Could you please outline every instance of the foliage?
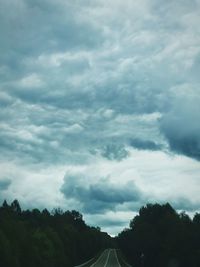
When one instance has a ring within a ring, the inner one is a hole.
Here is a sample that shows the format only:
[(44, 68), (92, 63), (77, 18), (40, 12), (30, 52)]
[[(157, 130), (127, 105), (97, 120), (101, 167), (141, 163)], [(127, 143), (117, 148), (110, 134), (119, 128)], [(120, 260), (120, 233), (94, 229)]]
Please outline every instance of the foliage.
[(81, 214), (76, 211), (67, 211), (65, 212), (60, 209), (56, 209), (50, 214), (48, 210), (44, 209), (42, 212), (37, 209), (22, 211), (18, 201), (14, 200), (10, 206), (5, 200), (0, 210), (0, 265), (3, 267), (34, 267), (38, 266), (43, 267), (68, 267), (73, 266), (88, 260), (101, 250), (111, 246), (111, 237), (105, 233), (101, 232), (99, 228), (90, 227), (86, 225)]
[(130, 228), (125, 230), (118, 235), (117, 240), (119, 246), (123, 252), (127, 256), (134, 267), (180, 267), (196, 267), (200, 266), (200, 214), (196, 214), (192, 220), (185, 212), (178, 214), (168, 203), (164, 205), (154, 204), (148, 204), (140, 209), (139, 214), (130, 223)]

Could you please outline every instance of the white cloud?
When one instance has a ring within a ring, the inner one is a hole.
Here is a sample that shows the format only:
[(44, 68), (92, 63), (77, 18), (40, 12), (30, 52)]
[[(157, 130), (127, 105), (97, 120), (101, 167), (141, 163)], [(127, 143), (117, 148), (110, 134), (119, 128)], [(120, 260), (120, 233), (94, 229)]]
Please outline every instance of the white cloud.
[(40, 75), (38, 75), (34, 73), (31, 74), (23, 78), (18, 82), (17, 83), (19, 87), (28, 88), (36, 88), (41, 87), (45, 84), (44, 83), (39, 76)]
[[(8, 177), (12, 182), (3, 193), (3, 197), (12, 198), (17, 197), (26, 205), (32, 207), (32, 203), (42, 206), (78, 207), (78, 200), (65, 200), (59, 190), (63, 183), (63, 178), (66, 172), (83, 173), (85, 178), (89, 172), (92, 186), (99, 178), (106, 177), (115, 185), (133, 181), (142, 193), (144, 201), (173, 201), (177, 207), (184, 206), (185, 198), (192, 208), (199, 203), (198, 191), (199, 153), (199, 108), (200, 104), (199, 93), (200, 48), (199, 27), (199, 1), (168, 1), (148, 0), (124, 1), (120, 0), (70, 1), (40, 1), (12, 0), (9, 4), (5, 1), (0, 3), (0, 28), (1, 32), (0, 57), (1, 61), (0, 72), (0, 146), (2, 152), (0, 156), (2, 179)], [(130, 210), (139, 208), (135, 203), (117, 205), (116, 213), (108, 216), (110, 220), (119, 220), (120, 212), (129, 214)], [(89, 222), (96, 219), (87, 214)], [(106, 223), (103, 229), (112, 229)], [(117, 224), (114, 231), (121, 229)], [(102, 225), (102, 218), (97, 218)]]

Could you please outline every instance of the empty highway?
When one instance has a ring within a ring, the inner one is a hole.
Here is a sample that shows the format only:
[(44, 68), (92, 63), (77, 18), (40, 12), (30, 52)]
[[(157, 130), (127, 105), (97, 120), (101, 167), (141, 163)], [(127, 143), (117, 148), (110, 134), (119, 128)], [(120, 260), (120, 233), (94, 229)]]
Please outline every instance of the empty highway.
[(116, 249), (106, 249), (99, 257), (97, 260), (92, 263), (89, 263), (89, 262), (85, 264), (79, 265), (81, 267), (125, 267), (123, 266), (129, 267), (127, 266), (132, 267), (124, 262), (123, 262), (122, 266), (120, 263), (117, 254)]

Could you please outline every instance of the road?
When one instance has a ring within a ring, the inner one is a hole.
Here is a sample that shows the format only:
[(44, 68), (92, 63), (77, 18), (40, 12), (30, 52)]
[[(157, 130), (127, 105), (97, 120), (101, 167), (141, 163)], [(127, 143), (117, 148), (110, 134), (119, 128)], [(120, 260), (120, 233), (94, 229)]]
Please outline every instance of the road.
[(99, 257), (95, 262), (91, 263), (89, 263), (90, 261), (87, 263), (77, 266), (75, 267), (131, 267), (131, 266), (123, 261), (122, 260), (120, 265), (120, 263), (117, 254), (116, 249), (106, 249)]
[(116, 251), (115, 249), (108, 249), (104, 251), (97, 260), (96, 262), (89, 266), (92, 267), (121, 267), (121, 264), (120, 266)]

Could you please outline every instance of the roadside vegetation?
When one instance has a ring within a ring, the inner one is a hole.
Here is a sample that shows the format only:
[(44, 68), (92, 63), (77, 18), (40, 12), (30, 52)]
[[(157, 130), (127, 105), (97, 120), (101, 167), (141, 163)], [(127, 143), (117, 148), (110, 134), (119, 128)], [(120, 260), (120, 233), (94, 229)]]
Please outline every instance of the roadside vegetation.
[(107, 233), (101, 232), (100, 228), (86, 225), (81, 214), (77, 211), (63, 211), (60, 209), (54, 209), (51, 213), (46, 209), (41, 211), (37, 209), (29, 210), (22, 210), (18, 201), (14, 200), (10, 205), (5, 200), (0, 209), (0, 266), (5, 267), (72, 267), (83, 263), (93, 258), (88, 264), (89, 267), (99, 256), (104, 249), (109, 248), (120, 248), (117, 252), (121, 267), (128, 266), (127, 262), (134, 267), (200, 267), (200, 214), (196, 213), (192, 220), (185, 212), (177, 213), (169, 203), (163, 205), (157, 204), (148, 204), (140, 209), (139, 214), (131, 220), (130, 227), (124, 230), (116, 238), (111, 238)]
[(200, 214), (197, 213), (192, 219), (184, 212), (179, 214), (168, 204), (161, 205), (157, 204), (148, 204), (140, 209), (139, 213), (130, 223), (130, 228), (126, 229), (120, 233), (116, 239), (120, 248), (131, 264), (135, 267), (200, 267)]
[(81, 214), (76, 211), (66, 211), (64, 212), (60, 209), (56, 209), (50, 213), (46, 208), (42, 211), (37, 209), (22, 211), (20, 207), (19, 203), (16, 199), (9, 206), (5, 200), (0, 210), (0, 266), (5, 267), (71, 267), (82, 263), (92, 258), (102, 250), (111, 246), (112, 240), (109, 235), (100, 231), (100, 228), (90, 227), (85, 223)]

